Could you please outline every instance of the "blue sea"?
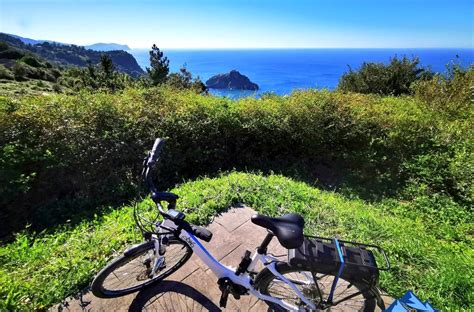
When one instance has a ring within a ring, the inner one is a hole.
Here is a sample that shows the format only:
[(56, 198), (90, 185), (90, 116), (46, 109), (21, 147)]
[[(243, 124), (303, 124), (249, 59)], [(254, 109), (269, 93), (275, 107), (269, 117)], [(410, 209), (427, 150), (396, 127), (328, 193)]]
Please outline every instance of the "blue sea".
[[(204, 81), (216, 74), (228, 72), (234, 68), (260, 86), (259, 92), (243, 91), (225, 91), (211, 90), (211, 93), (220, 95), (229, 96), (233, 98), (250, 95), (258, 95), (268, 91), (281, 95), (288, 94), (297, 89), (318, 88), (335, 89), (342, 74), (350, 69), (358, 69), (363, 62), (388, 62), (392, 56), (398, 56), (419, 57), (421, 65), (430, 66), (432, 70), (439, 72), (445, 72), (447, 63), (454, 62), (466, 67), (474, 62), (474, 49), (243, 49), (241, 50), (164, 50), (165, 55), (170, 59), (171, 72), (177, 72), (181, 66), (185, 65), (192, 74), (198, 76)], [(135, 56), (140, 66), (144, 68), (149, 66), (149, 57), (148, 50), (142, 49), (135, 49), (130, 52)]]

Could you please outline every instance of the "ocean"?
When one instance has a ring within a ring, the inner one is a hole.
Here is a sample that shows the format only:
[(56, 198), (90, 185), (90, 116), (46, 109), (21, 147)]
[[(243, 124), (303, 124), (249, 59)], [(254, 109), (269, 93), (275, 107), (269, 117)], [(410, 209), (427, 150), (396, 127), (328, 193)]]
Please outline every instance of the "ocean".
[[(200, 77), (204, 82), (213, 75), (228, 72), (234, 68), (260, 86), (259, 92), (247, 91), (227, 91), (211, 90), (212, 94), (227, 96), (234, 98), (251, 95), (259, 95), (266, 92), (271, 92), (281, 95), (290, 94), (294, 89), (321, 88), (335, 89), (342, 74), (350, 69), (358, 69), (363, 62), (388, 62), (391, 57), (396, 56), (419, 57), (421, 65), (428, 66), (436, 72), (445, 72), (447, 64), (454, 61), (465, 67), (474, 63), (474, 49), (244, 49), (240, 50), (164, 50), (165, 55), (169, 58), (171, 72), (177, 72), (182, 65), (186, 65), (187, 69), (194, 75)], [(149, 55), (147, 49), (132, 49), (132, 53), (141, 67), (149, 67)]]

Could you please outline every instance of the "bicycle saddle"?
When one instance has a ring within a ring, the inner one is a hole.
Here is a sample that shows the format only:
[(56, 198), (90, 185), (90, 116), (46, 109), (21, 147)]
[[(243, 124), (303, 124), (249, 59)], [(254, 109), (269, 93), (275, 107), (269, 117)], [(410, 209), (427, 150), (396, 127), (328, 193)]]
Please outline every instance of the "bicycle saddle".
[(255, 224), (265, 228), (269, 230), (277, 237), (279, 241), (282, 246), (288, 249), (292, 249), (297, 248), (303, 244), (304, 238), (303, 234), (304, 222), (304, 218), (297, 214), (291, 213), (276, 218), (272, 218), (267, 216), (261, 215), (255, 215), (251, 217), (251, 221)]

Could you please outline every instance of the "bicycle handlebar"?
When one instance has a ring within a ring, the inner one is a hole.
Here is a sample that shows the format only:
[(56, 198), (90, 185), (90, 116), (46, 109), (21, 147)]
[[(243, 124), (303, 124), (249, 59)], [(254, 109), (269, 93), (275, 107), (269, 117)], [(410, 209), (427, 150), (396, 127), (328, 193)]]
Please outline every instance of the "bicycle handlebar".
[(166, 213), (162, 208), (160, 202), (164, 201), (168, 202), (168, 209), (175, 207), (176, 201), (179, 197), (173, 193), (165, 192), (159, 192), (154, 184), (152, 179), (150, 175), (149, 175), (160, 155), (165, 144), (165, 139), (157, 138), (154, 143), (153, 147), (149, 154), (144, 163), (143, 176), (147, 185), (150, 190), (152, 199), (156, 202), (159, 211), (164, 214)]
[(159, 138), (157, 138), (154, 143), (153, 147), (150, 153), (147, 163), (147, 165), (151, 166), (152, 165), (156, 162), (160, 155), (163, 148), (165, 144), (165, 142), (163, 139)]

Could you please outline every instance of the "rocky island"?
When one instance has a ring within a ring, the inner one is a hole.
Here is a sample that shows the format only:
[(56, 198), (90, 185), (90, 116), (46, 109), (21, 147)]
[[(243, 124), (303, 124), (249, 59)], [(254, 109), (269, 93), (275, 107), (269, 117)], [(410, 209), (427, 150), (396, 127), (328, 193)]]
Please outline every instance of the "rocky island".
[(213, 89), (220, 89), (241, 90), (258, 90), (259, 86), (251, 81), (247, 76), (243, 75), (236, 70), (233, 70), (228, 73), (224, 74), (219, 74), (212, 77), (206, 81), (206, 87)]

